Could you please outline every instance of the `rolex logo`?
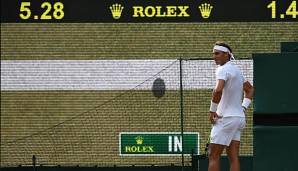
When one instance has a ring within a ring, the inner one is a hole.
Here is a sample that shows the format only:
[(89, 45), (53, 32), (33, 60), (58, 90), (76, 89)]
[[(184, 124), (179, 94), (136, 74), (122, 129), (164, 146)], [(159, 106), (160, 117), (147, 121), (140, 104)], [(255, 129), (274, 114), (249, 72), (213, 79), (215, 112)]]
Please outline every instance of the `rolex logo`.
[(202, 4), (198, 7), (200, 11), (203, 18), (209, 18), (210, 16), (211, 11), (213, 7), (214, 6), (209, 5), (211, 4), (203, 3), (205, 4)]
[(121, 4), (116, 4), (118, 3), (111, 5), (110, 8), (112, 15), (114, 19), (119, 19), (121, 16), (122, 12), (124, 8)]
[(139, 136), (138, 135), (135, 139), (137, 144), (140, 145), (143, 143), (143, 137)]

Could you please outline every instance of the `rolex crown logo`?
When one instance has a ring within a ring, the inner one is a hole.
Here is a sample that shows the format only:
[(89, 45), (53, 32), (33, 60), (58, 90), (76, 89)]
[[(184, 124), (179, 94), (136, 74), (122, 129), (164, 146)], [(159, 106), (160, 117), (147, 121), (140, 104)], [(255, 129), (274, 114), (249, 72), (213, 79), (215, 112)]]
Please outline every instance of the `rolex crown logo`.
[(135, 139), (137, 144), (140, 145), (143, 143), (143, 137), (139, 136), (138, 135)]
[(211, 11), (213, 7), (214, 6), (209, 5), (211, 4), (203, 3), (205, 4), (201, 4), (199, 7), (201, 14), (203, 18), (209, 18), (210, 16)]
[(122, 16), (121, 15), (124, 8), (121, 4), (116, 3), (116, 4), (111, 5), (110, 8), (112, 15), (114, 19), (118, 19)]

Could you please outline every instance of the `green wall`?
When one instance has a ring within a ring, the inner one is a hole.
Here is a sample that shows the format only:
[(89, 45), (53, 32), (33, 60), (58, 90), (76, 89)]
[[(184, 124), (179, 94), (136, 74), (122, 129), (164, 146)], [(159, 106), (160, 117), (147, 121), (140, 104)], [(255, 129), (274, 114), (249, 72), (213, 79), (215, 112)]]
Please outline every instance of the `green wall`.
[(254, 85), (255, 89), (254, 102), (254, 114), (270, 114), (293, 113), (298, 113), (297, 98), (298, 93), (297, 92), (298, 79), (297, 72), (298, 57), (298, 53), (266, 53), (264, 54), (253, 54), (254, 66)]

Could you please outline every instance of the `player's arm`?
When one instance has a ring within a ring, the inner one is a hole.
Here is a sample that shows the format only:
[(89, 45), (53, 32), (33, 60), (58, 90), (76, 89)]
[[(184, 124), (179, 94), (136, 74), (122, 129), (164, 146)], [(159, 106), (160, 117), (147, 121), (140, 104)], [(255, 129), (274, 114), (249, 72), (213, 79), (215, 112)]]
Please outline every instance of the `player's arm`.
[(216, 103), (217, 105), (220, 101), (222, 96), (222, 92), (225, 84), (225, 80), (219, 79), (218, 78), (216, 85), (216, 86), (213, 92), (212, 97), (212, 102)]
[(218, 116), (216, 112), (217, 107), (219, 102), (220, 102), (222, 95), (223, 90), (225, 85), (225, 80), (219, 79), (218, 78), (215, 89), (213, 91), (211, 102), (210, 110), (209, 119), (213, 125), (215, 123), (217, 118), (218, 118)]
[(242, 105), (245, 111), (249, 106), (253, 97), (254, 92), (254, 88), (253, 87), (250, 83), (250, 82), (247, 81), (243, 83), (244, 98), (243, 101)]

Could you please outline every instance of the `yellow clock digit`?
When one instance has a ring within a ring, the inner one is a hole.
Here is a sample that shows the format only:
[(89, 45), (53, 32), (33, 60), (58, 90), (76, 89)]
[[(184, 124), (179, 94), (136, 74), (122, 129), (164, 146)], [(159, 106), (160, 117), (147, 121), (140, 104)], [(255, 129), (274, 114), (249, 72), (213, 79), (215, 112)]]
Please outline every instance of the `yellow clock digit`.
[(64, 17), (64, 13), (63, 9), (64, 7), (63, 3), (59, 2), (58, 2), (56, 3), (55, 3), (53, 7), (54, 7), (53, 17), (56, 19), (62, 19)]
[(21, 19), (29, 19), (31, 15), (31, 10), (29, 9), (30, 5), (30, 2), (21, 2), (20, 12), (24, 12), (19, 14), (19, 15)]
[(50, 3), (49, 2), (45, 2), (41, 4), (41, 8), (46, 8), (46, 9), (41, 16), (42, 21), (43, 19), (47, 20), (52, 19), (52, 16), (50, 15), (48, 15), (52, 7)]
[(267, 5), (267, 8), (271, 8), (272, 9), (271, 12), (272, 12), (271, 15), (272, 18), (276, 18), (276, 1), (272, 1), (271, 3)]
[(298, 14), (298, 11), (296, 9), (296, 1), (292, 1), (292, 2), (286, 11), (286, 15), (292, 15), (293, 19), (294, 17), (295, 19)]

